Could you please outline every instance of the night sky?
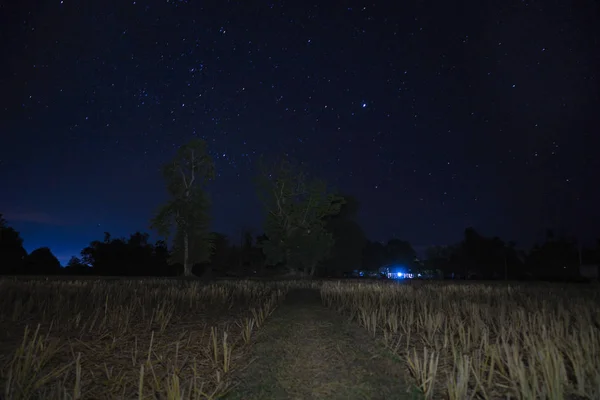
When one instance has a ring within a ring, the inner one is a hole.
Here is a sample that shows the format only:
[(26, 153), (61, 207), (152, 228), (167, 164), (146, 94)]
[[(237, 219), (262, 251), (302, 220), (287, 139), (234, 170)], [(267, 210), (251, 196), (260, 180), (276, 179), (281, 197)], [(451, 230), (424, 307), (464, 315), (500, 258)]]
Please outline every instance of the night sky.
[(260, 232), (263, 214), (253, 184), (258, 158), (288, 155), (361, 202), (360, 221), (370, 239), (385, 240), (396, 237), (411, 241), (416, 247), (457, 242), (466, 226), (527, 246), (542, 238), (546, 228), (562, 229), (587, 241), (600, 235), (600, 131), (600, 60), (599, 7), (596, 1), (412, 1), (365, 2), (223, 1), (54, 1), (1, 3), (0, 8), (0, 115), (0, 212), (22, 233), (27, 251), (48, 245), (64, 264), (92, 240), (102, 239), (104, 230), (118, 237), (149, 228), (149, 218), (166, 196), (160, 169), (178, 147), (197, 135), (207, 141), (219, 174), (210, 187), (213, 204), (213, 229), (235, 236), (245, 226)]

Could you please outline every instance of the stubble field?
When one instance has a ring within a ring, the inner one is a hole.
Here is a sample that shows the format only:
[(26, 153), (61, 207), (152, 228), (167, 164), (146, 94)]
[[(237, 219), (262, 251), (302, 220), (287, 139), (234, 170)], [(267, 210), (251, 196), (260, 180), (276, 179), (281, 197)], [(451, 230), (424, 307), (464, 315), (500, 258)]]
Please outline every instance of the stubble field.
[(0, 397), (8, 399), (214, 399), (365, 399), (600, 399), (600, 295), (596, 285), (556, 285), (425, 282), (297, 281), (219, 281), (210, 284), (162, 279), (84, 280), (28, 280), (0, 279)]
[(326, 305), (356, 321), (380, 341), (406, 365), (414, 389), (424, 398), (443, 398), (460, 400), (473, 398), (494, 399), (600, 399), (600, 300), (598, 286), (590, 285), (444, 283), (416, 282), (405, 285), (390, 285), (357, 283), (349, 284), (326, 283), (320, 291)]
[(231, 371), (243, 354), (253, 335), (282, 299), (286, 288), (278, 285), (265, 285), (254, 282), (228, 282), (214, 285), (158, 279), (105, 281), (88, 279), (71, 281), (22, 281), (0, 280), (0, 344), (0, 358), (3, 399), (43, 398), (58, 399), (158, 398), (163, 399), (197, 398), (214, 398), (229, 391)]

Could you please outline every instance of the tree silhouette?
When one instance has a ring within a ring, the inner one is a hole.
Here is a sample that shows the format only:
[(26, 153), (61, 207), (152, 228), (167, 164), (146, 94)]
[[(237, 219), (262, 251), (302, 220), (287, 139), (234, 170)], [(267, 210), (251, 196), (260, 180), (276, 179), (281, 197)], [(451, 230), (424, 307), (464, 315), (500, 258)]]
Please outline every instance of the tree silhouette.
[[(81, 264), (86, 265), (92, 268), (90, 272), (96, 275), (111, 276), (168, 276), (174, 274), (173, 268), (169, 268), (168, 262), (170, 255), (164, 241), (158, 241), (154, 246), (148, 242), (149, 234), (136, 232), (127, 239), (119, 238), (113, 239), (110, 234), (106, 233), (103, 241), (94, 241), (81, 252)], [(74, 266), (81, 269), (81, 265), (77, 265), (73, 260)]]
[(550, 230), (548, 229), (545, 242), (540, 245), (535, 245), (527, 258), (527, 262), (531, 269), (534, 275), (540, 278), (553, 280), (560, 279), (575, 279), (579, 277), (580, 254), (576, 240), (563, 235), (557, 236)]
[(16, 274), (21, 270), (27, 253), (23, 246), (23, 240), (18, 232), (7, 224), (7, 222), (3, 217), (0, 213), (0, 274)]
[(363, 250), (362, 265), (363, 269), (373, 271), (377, 270), (381, 267), (387, 265), (387, 260), (386, 247), (382, 243), (374, 241), (367, 241)]
[(232, 260), (232, 247), (230, 246), (229, 239), (226, 235), (215, 232), (214, 231), (212, 235), (213, 239), (214, 247), (213, 255), (211, 261), (212, 267), (218, 274), (222, 275), (226, 275), (231, 268)]
[(435, 246), (431, 246), (426, 249), (426, 255), (425, 265), (428, 270), (438, 270), (442, 272), (442, 276), (450, 278), (453, 278), (455, 274), (462, 270), (462, 266), (460, 266), (460, 245), (449, 245), (443, 246), (437, 245)]
[(25, 259), (24, 268), (23, 272), (26, 274), (37, 275), (55, 275), (61, 273), (62, 268), (60, 263), (48, 247), (42, 247), (32, 251)]
[(400, 264), (408, 266), (413, 266), (414, 262), (416, 258), (416, 252), (408, 241), (403, 241), (399, 239), (391, 239), (385, 247), (386, 263), (389, 264)]
[(333, 244), (333, 237), (327, 230), (325, 226), (325, 218), (339, 212), (344, 199), (330, 191), (324, 181), (317, 179), (311, 179), (300, 167), (286, 160), (276, 162), (274, 167), (270, 169), (263, 168), (258, 180), (258, 190), (266, 211), (266, 217), (264, 228), (268, 239), (262, 242), (263, 249), (269, 264), (276, 264), (284, 262), (291, 270), (302, 270), (304, 275), (313, 276), (319, 263), (327, 257)]
[(167, 238), (174, 236), (172, 254), (174, 262), (181, 262), (184, 267), (184, 276), (193, 276), (192, 269), (194, 264), (202, 263), (208, 261), (214, 248), (208, 230), (210, 221), (209, 216), (209, 203), (205, 188), (206, 183), (214, 178), (214, 164), (207, 152), (206, 143), (199, 139), (195, 139), (180, 148), (172, 161), (165, 165), (163, 174), (170, 197), (169, 201), (161, 207), (151, 222), (151, 226), (157, 230), (159, 234)]
[(84, 263), (80, 258), (74, 256), (70, 258), (70, 259), (64, 269), (64, 273), (67, 275), (86, 275), (91, 274), (92, 271), (90, 266)]
[(396, 265), (400, 265), (411, 270), (416, 267), (415, 261), (416, 257), (416, 253), (412, 246), (409, 242), (398, 239), (391, 239), (385, 245), (379, 242), (368, 242), (364, 248), (362, 260), (363, 260), (363, 268), (366, 270), (375, 271), (384, 266)]
[(344, 195), (345, 202), (342, 206), (338, 214), (326, 217), (326, 229), (332, 234), (334, 241), (329, 258), (323, 264), (323, 269), (326, 274), (330, 276), (341, 276), (345, 273), (357, 269), (361, 268), (362, 264), (363, 251), (367, 243), (366, 235), (356, 219), (360, 205), (356, 198), (348, 195)]

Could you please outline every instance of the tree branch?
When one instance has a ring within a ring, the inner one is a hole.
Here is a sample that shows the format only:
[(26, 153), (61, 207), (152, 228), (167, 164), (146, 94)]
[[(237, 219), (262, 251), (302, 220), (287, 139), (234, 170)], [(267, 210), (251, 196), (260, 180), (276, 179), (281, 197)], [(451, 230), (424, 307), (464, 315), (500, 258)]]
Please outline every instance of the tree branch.
[[(189, 191), (193, 184), (195, 180), (195, 170), (197, 166), (195, 160), (195, 153), (193, 149), (191, 151), (191, 159), (192, 157), (191, 164), (191, 179), (188, 187), (188, 191)], [(189, 192), (188, 195), (189, 197)]]

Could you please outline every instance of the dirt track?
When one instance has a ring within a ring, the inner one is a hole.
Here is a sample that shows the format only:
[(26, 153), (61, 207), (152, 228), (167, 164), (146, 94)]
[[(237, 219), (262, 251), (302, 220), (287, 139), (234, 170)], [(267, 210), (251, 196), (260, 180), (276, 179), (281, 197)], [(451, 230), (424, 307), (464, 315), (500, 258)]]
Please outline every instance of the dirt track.
[(403, 382), (402, 364), (391, 359), (384, 350), (374, 344), (374, 339), (358, 326), (348, 322), (341, 316), (323, 306), (318, 291), (301, 289), (290, 292), (285, 301), (267, 321), (265, 325), (259, 332), (250, 357), (252, 363), (237, 373), (237, 387), (225, 398), (235, 399), (408, 399), (407, 387)]

